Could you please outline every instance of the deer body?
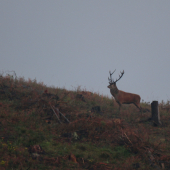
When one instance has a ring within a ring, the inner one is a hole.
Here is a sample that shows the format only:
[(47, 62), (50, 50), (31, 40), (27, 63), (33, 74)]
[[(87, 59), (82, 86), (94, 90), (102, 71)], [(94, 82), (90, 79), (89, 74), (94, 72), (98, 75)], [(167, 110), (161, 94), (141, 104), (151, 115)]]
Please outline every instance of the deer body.
[(109, 81), (110, 85), (108, 87), (110, 90), (110, 92), (115, 99), (116, 101), (119, 105), (119, 111), (120, 109), (122, 104), (132, 104), (132, 103), (138, 108), (140, 109), (138, 110), (141, 110), (140, 103), (140, 99), (141, 99), (139, 95), (131, 93), (129, 93), (119, 90), (116, 85), (116, 82), (123, 76), (124, 72), (124, 70), (121, 74), (121, 76), (119, 76), (119, 79), (115, 81), (112, 80), (111, 76), (114, 72), (111, 74), (110, 72), (110, 77)]

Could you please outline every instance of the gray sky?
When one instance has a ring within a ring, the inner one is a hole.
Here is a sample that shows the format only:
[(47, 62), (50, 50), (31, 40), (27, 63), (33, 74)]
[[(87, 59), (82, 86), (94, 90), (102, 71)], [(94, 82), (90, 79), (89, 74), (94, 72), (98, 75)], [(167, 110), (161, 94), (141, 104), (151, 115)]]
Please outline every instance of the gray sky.
[(29, 0), (25, 1), (19, 0), (0, 0), (0, 71), (14, 70), (18, 77), (23, 77), (32, 79), (36, 78), (38, 82), (44, 82), (47, 86), (64, 87), (69, 90), (75, 90), (79, 85), (83, 89), (112, 97), (107, 87), (108, 83), (109, 70), (117, 69), (113, 77), (118, 78), (120, 71), (124, 70), (125, 73), (121, 80), (117, 83), (117, 87), (121, 90), (128, 92), (139, 94), (143, 100), (147, 102), (152, 100), (165, 101), (170, 100), (170, 82), (169, 78), (170, 66), (170, 0), (92, 0), (94, 1), (86, 0)]

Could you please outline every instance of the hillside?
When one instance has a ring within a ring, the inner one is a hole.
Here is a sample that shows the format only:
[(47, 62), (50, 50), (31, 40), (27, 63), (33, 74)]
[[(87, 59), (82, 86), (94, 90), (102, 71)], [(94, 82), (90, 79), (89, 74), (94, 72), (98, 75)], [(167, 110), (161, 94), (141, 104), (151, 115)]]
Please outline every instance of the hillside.
[[(170, 119), (169, 107), (169, 103), (163, 103), (160, 108), (162, 127), (155, 127), (152, 122), (147, 120), (151, 116), (151, 112), (140, 113), (136, 107), (132, 105), (123, 105), (122, 109), (119, 113), (118, 106), (114, 100), (105, 96), (84, 90), (82, 91), (79, 87), (74, 91), (52, 87), (48, 87), (42, 83), (37, 83), (36, 80), (24, 80), (24, 78), (19, 78), (15, 79), (9, 76), (4, 77), (0, 76), (0, 169), (27, 169), (31, 170), (73, 169), (108, 170), (112, 169), (116, 170), (125, 169), (129, 170), (134, 169), (142, 170), (151, 169), (170, 169), (170, 156), (169, 152), (170, 148), (170, 127), (169, 123)], [(144, 102), (140, 104), (144, 108), (150, 109), (150, 104)]]

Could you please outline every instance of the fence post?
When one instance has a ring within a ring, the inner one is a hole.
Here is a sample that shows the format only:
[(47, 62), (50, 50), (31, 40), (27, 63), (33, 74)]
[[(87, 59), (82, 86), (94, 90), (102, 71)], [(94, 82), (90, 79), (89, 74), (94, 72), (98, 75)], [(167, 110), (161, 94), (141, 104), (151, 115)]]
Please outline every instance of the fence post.
[(162, 125), (161, 121), (160, 120), (160, 115), (158, 105), (158, 101), (153, 101), (151, 104), (151, 105), (152, 119), (155, 125)]

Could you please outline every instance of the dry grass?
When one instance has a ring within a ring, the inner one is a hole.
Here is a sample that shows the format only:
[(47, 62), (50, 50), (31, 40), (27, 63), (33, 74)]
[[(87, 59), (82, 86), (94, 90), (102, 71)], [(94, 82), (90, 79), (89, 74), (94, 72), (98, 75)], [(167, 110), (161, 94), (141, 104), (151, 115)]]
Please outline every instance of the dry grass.
[[(70, 91), (63, 89), (51, 87), (47, 87), (42, 83), (37, 83), (36, 80), (29, 80), (27, 81), (22, 78), (14, 79), (10, 77), (0, 77), (0, 169), (94, 169), (98, 170), (111, 169), (154, 169), (158, 168), (163, 169), (170, 169), (170, 157), (169, 153), (170, 145), (170, 126), (169, 124), (170, 116), (168, 108), (170, 103), (161, 103), (160, 109), (162, 125), (161, 127), (156, 127), (147, 119), (151, 116), (151, 112), (140, 113), (136, 107), (132, 105), (123, 105), (122, 110), (118, 112), (118, 106), (114, 100), (102, 95), (86, 91), (81, 91), (80, 87), (74, 91)], [(150, 109), (150, 105), (144, 102), (140, 104), (143, 108)], [(53, 111), (52, 107), (58, 109), (70, 122), (69, 124), (64, 117), (57, 111)]]

